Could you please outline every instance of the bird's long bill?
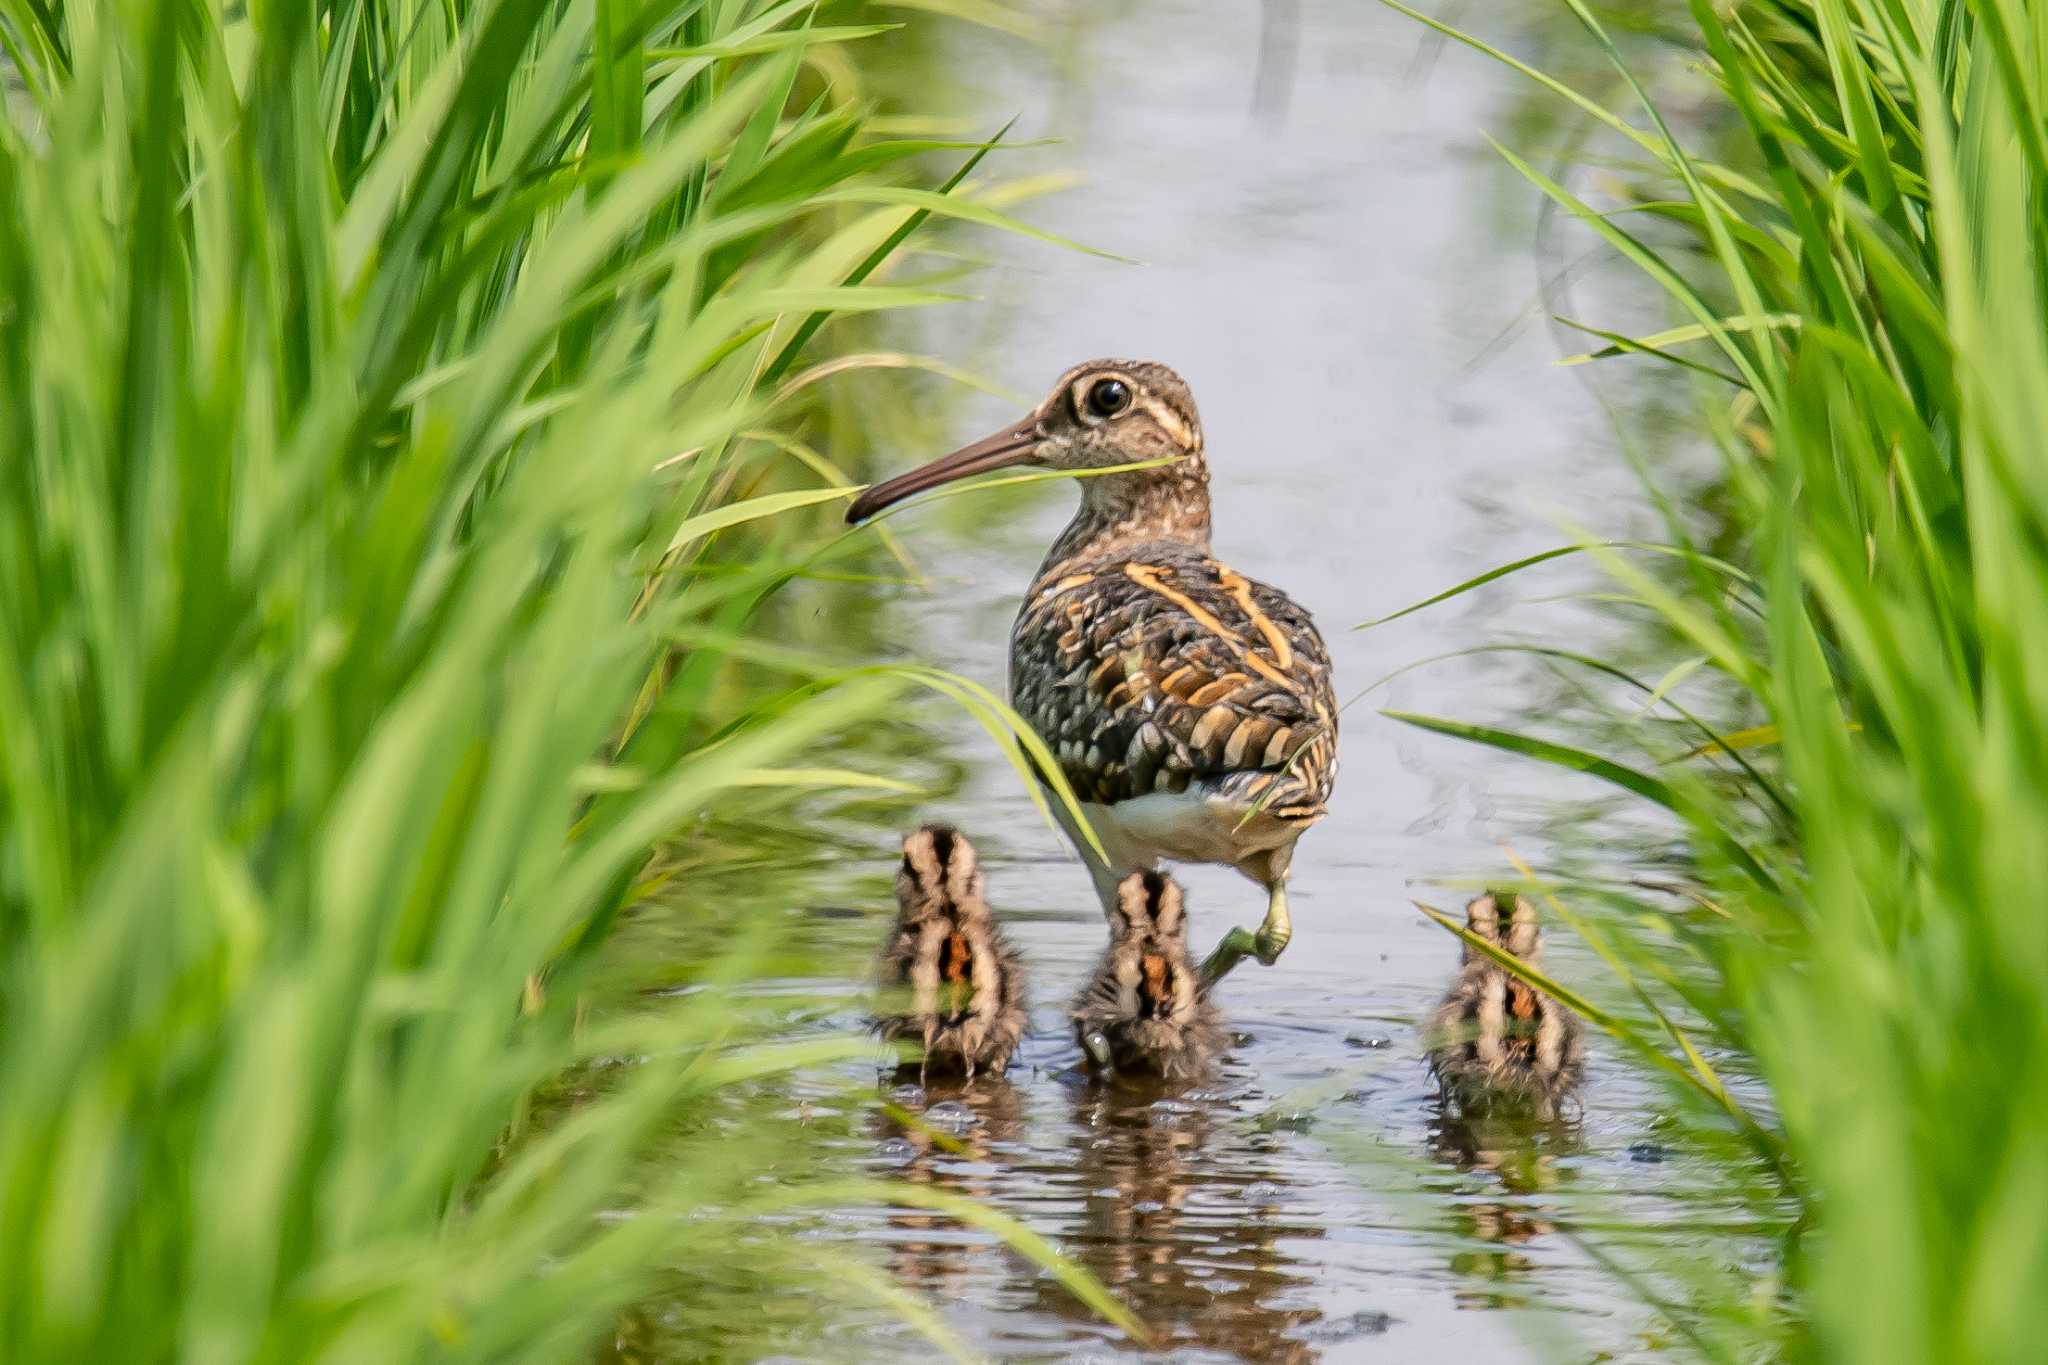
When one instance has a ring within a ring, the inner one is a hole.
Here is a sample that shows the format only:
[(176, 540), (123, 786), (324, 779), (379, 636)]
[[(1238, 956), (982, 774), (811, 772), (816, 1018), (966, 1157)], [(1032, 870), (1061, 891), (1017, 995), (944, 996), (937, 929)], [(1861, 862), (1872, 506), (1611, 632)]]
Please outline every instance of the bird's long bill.
[(915, 494), (975, 474), (1028, 461), (1040, 440), (1033, 415), (1011, 426), (906, 473), (868, 487), (850, 506), (845, 517), (850, 524), (860, 523), (884, 509)]

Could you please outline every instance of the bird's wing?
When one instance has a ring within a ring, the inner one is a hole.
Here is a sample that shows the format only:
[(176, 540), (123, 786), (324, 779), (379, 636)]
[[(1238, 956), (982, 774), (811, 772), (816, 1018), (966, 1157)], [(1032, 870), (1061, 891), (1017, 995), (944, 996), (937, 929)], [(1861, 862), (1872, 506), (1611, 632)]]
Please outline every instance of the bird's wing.
[(1334, 777), (1337, 718), (1328, 651), (1306, 611), (1277, 590), (1245, 578), (1212, 559), (1182, 552), (1151, 555), (1088, 568), (1036, 586), (1014, 626), (1011, 655), (1013, 703), (1055, 753), (1065, 775), (1082, 799), (1108, 805), (1154, 792), (1180, 792), (1197, 782), (1213, 793), (1259, 806), (1279, 818), (1309, 821), (1320, 816)]

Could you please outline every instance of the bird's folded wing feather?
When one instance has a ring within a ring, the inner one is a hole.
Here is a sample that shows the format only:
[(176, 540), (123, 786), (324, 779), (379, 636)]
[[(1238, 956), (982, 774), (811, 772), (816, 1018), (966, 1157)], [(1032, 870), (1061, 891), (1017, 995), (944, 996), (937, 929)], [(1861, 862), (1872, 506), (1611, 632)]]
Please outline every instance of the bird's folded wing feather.
[(1012, 640), (1012, 701), (1052, 750), (1081, 799), (1108, 804), (1155, 792), (1183, 792), (1194, 782), (1215, 794), (1259, 805), (1279, 817), (1307, 820), (1320, 816), (1333, 779), (1337, 720), (1328, 651), (1307, 612), (1284, 595), (1200, 555), (1166, 554), (1089, 567), (1038, 584), (1020, 613)]

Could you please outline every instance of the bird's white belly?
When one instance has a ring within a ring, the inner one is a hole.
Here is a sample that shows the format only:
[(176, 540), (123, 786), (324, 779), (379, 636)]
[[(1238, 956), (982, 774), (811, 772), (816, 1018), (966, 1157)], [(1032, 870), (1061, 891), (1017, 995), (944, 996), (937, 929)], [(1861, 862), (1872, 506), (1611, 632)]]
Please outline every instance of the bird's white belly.
[(1113, 861), (1128, 867), (1147, 866), (1158, 860), (1235, 865), (1292, 838), (1295, 832), (1260, 814), (1247, 821), (1245, 806), (1191, 790), (1180, 793), (1154, 793), (1109, 805), (1083, 804), (1090, 823), (1102, 836)]

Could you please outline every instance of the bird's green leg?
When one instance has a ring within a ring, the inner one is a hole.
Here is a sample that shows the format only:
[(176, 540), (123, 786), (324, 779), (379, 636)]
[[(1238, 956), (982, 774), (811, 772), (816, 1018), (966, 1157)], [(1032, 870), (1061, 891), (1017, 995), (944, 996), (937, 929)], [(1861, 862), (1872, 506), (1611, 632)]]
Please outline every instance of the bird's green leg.
[(1255, 952), (1263, 965), (1273, 965), (1291, 940), (1291, 920), (1288, 908), (1284, 881), (1275, 881), (1270, 891), (1268, 912), (1255, 937)]
[(1273, 966), (1291, 939), (1291, 920), (1287, 906), (1284, 880), (1275, 880), (1269, 888), (1269, 908), (1264, 921), (1256, 932), (1234, 926), (1204, 962), (1201, 971), (1205, 989), (1212, 986), (1235, 967), (1245, 956), (1254, 956), (1264, 965)]

